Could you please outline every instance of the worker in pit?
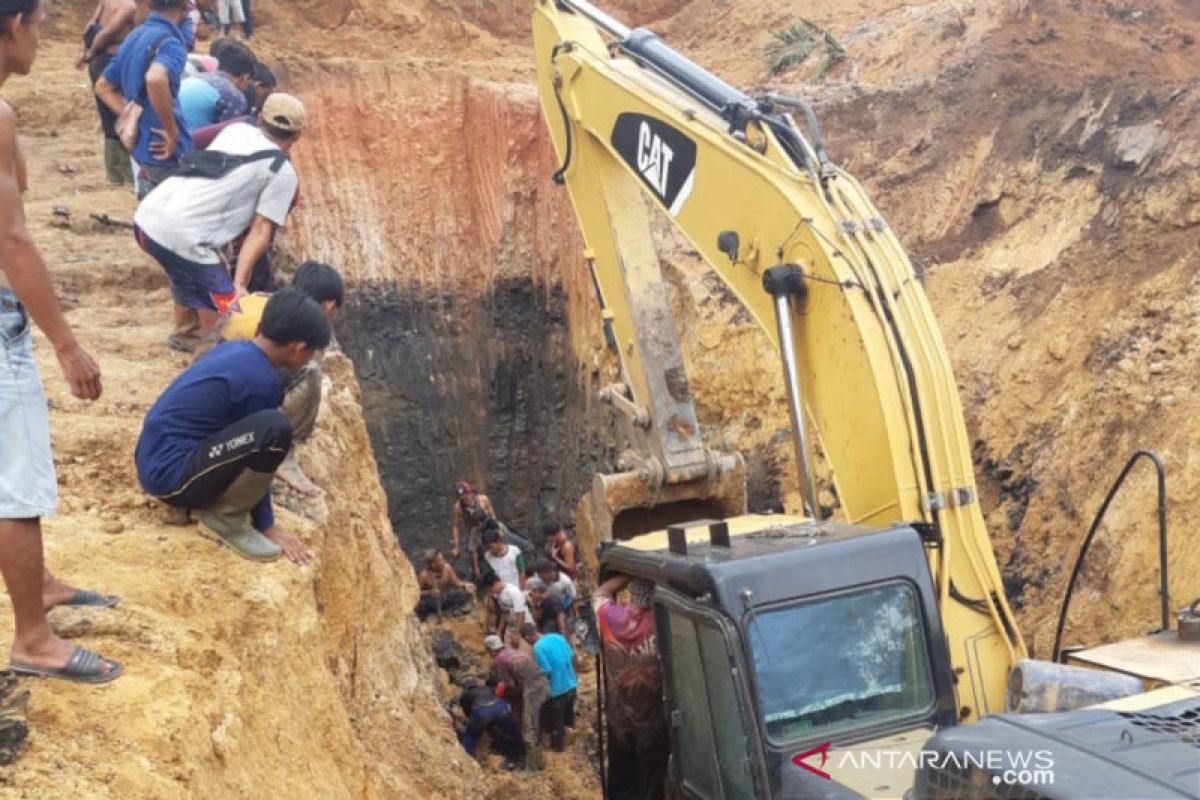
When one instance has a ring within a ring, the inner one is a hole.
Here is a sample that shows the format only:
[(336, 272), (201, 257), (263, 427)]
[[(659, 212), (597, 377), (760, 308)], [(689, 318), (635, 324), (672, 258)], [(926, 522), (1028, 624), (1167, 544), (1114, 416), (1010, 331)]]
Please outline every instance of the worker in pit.
[(474, 606), (475, 588), (472, 584), (460, 581), (453, 567), (445, 559), (441, 551), (430, 548), (423, 555), (424, 568), (417, 574), (420, 594), (416, 612), (419, 620), (424, 621), (435, 614), (439, 616), (444, 612), (457, 615), (470, 610)]
[(464, 480), (455, 485), (456, 498), (451, 511), (451, 559), (459, 559), (462, 552), (460, 545), (461, 539), (466, 538), (466, 562), (465, 567), (469, 570), (473, 580), (477, 582), (481, 575), (480, 562), (481, 538), (483, 526), (487, 520), (496, 518), (495, 509), (490, 499), (485, 495), (477, 493), (472, 484)]
[[(663, 683), (659, 660), (653, 610), (653, 583), (619, 574), (606, 579), (591, 596), (600, 632), (606, 683), (605, 717), (608, 725), (608, 787), (612, 800), (659, 800), (665, 796), (665, 780), (669, 751), (669, 742), (662, 701)], [(628, 600), (619, 599), (620, 592), (628, 587)]]
[(292, 422), (280, 407), (284, 389), (279, 370), (300, 370), (331, 342), (329, 321), (320, 306), (304, 293), (292, 288), (278, 291), (267, 301), (254, 339), (222, 343), (199, 358), (165, 390), (147, 414), (134, 456), (140, 483), (148, 493), (177, 508), (201, 510), (200, 532), (253, 561), (272, 561), (284, 555), (299, 566), (308, 562), (308, 552), (300, 540), (275, 524), (270, 487), (293, 442)]

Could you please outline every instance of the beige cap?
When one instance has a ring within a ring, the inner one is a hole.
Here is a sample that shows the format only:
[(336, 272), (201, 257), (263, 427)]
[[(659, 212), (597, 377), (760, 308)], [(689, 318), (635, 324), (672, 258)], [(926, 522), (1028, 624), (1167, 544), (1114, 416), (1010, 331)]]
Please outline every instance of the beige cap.
[(268, 96), (263, 104), (262, 115), (264, 121), (274, 127), (287, 132), (298, 132), (304, 129), (306, 120), (305, 108), (299, 99), (287, 93), (275, 92)]
[(504, 646), (502, 639), (498, 636), (493, 634), (484, 637), (484, 647), (490, 652), (502, 650)]

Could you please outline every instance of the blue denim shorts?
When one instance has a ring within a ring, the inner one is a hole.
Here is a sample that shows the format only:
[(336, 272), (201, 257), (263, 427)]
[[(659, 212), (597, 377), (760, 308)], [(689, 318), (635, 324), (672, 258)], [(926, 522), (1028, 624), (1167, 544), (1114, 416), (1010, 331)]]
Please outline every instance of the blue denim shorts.
[(11, 291), (0, 287), (0, 519), (27, 519), (53, 515), (57, 501), (57, 484), (51, 448), (47, 399), (33, 357), (29, 317)]

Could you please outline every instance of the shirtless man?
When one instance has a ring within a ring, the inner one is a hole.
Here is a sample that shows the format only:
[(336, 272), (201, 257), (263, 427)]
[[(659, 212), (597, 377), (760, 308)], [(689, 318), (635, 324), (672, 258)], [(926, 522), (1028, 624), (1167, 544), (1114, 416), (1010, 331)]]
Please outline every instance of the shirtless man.
[(475, 592), (474, 586), (459, 579), (453, 567), (447, 562), (440, 551), (429, 548), (424, 554), (425, 566), (418, 575), (421, 598), (416, 608), (417, 617), (422, 621), (435, 613), (452, 612), (467, 607), (473, 603)]
[(545, 541), (546, 554), (570, 579), (574, 580), (578, 578), (578, 567), (575, 544), (571, 540), (561, 522), (551, 521), (543, 525), (542, 533)]
[[(0, 362), (8, 367), (0, 372), (0, 568), (16, 620), (9, 668), (18, 674), (46, 676), (90, 683), (104, 683), (121, 675), (121, 665), (58, 636), (48, 623), (45, 609), (52, 605), (114, 605), (117, 599), (77, 590), (54, 578), (45, 568), (40, 518), (55, 512), (57, 491), (46, 401), (33, 356), (30, 320), (39, 326), (49, 339), (72, 395), (80, 399), (95, 400), (102, 394), (100, 368), (79, 342), (65, 318), (45, 264), (26, 227), (21, 193), (26, 187), (26, 167), (17, 144), (15, 112), (0, 99)], [(9, 0), (0, 11), (0, 85), (12, 75), (29, 75), (38, 48), (43, 11), (38, 0)]]
[(465, 533), (469, 564), (473, 580), (478, 580), (480, 573), (480, 540), (483, 524), (488, 519), (495, 519), (497, 515), (491, 501), (486, 495), (478, 494), (469, 482), (463, 480), (455, 487), (456, 499), (451, 512), (451, 559), (458, 559), (461, 552), (460, 542)]
[[(137, 7), (136, 0), (100, 0), (95, 12), (88, 22), (82, 35), (83, 44), (75, 63), (77, 69), (82, 69), (86, 63), (93, 90), (96, 82), (126, 36), (133, 29)], [(115, 128), (116, 116), (97, 96), (95, 100), (105, 139), (105, 164), (107, 182), (112, 185), (133, 185), (132, 168), (128, 153), (121, 147)]]

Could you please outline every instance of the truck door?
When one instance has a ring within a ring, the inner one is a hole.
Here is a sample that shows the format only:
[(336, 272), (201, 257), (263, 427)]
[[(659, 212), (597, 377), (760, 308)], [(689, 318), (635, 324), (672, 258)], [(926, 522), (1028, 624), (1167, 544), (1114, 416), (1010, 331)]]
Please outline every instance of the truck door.
[(671, 780), (683, 797), (709, 800), (744, 800), (765, 796), (766, 777), (747, 690), (746, 675), (732, 625), (720, 615), (660, 586), (656, 591), (655, 608), (658, 644), (663, 664), (665, 701), (672, 756)]

